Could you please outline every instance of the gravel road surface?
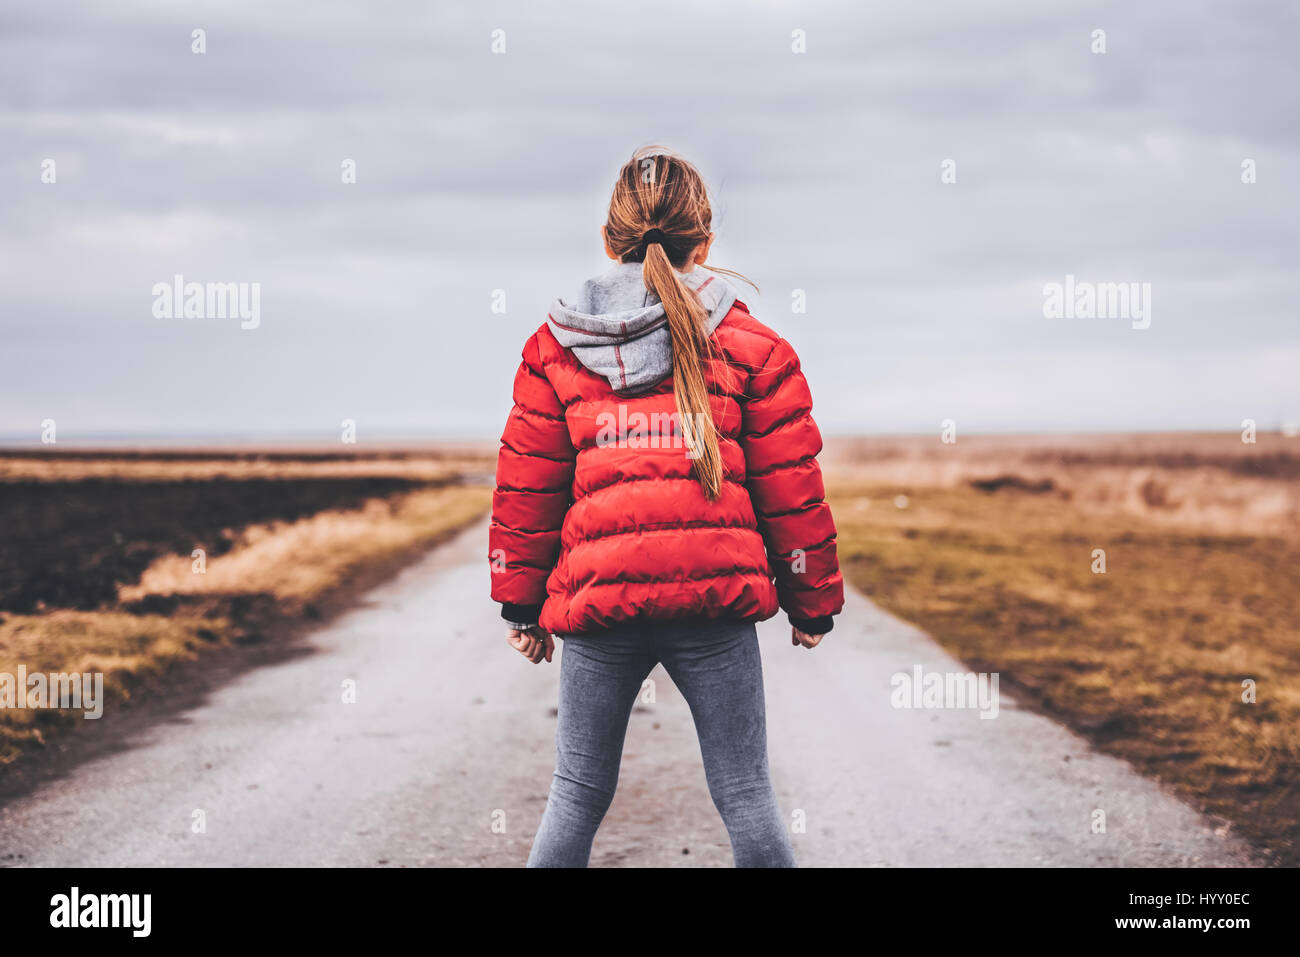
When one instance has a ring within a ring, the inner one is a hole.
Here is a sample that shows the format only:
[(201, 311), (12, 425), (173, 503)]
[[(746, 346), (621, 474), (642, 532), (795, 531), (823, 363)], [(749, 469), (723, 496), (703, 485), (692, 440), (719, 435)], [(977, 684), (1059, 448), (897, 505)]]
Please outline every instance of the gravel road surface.
[[(506, 646), (496, 606), (487, 601), (486, 524), (462, 534), (369, 595), (364, 604), (311, 636), (311, 653), (243, 673), (176, 716), (133, 732), (127, 741), (0, 807), (0, 863), (24, 865), (139, 866), (151, 865), (516, 866), (524, 862), (545, 802), (552, 767), (558, 663), (533, 667)], [(834, 631), (817, 651), (791, 648), (784, 617), (760, 625), (766, 674), (771, 763), (801, 866), (1090, 865), (1228, 865), (1253, 861), (1245, 846), (1122, 762), (1095, 752), (1081, 739), (1002, 695), (996, 719), (981, 719), (977, 710), (904, 710), (891, 706), (892, 674), (965, 670), (929, 638), (853, 593)], [(655, 702), (637, 704), (629, 731), (619, 793), (595, 843), (593, 866), (728, 866), (727, 837), (708, 796), (689, 711), (663, 671), (655, 670)], [(1105, 833), (1092, 831), (1096, 810), (1105, 812)], [(343, 702), (347, 681), (355, 681), (356, 703)]]

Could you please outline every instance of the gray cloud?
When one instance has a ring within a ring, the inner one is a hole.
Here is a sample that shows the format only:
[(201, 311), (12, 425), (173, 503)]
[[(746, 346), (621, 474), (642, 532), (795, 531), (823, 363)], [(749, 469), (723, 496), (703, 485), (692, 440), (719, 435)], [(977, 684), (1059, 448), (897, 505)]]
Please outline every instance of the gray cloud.
[[(204, 3), (183, 6), (138, 2), (33, 4), (0, 15), (0, 267), (5, 376), (0, 381), (0, 433), (34, 440), (41, 418), (54, 417), (67, 438), (100, 434), (329, 433), (343, 416), (357, 419), (362, 435), (499, 431), (521, 342), (543, 321), (548, 300), (605, 266), (597, 236), (616, 169), (638, 144), (665, 142), (696, 160), (715, 189), (716, 261), (752, 275), (764, 292), (743, 297), (800, 350), (827, 431), (934, 430), (949, 416), (963, 429), (1232, 428), (1248, 415), (1264, 424), (1300, 415), (1295, 385), (1300, 346), (1290, 285), (1298, 252), (1300, 72), (1291, 44), (1300, 16), (1285, 2), (1210, 3), (920, 2), (905, 4), (661, 3), (652, 17), (608, 4)], [(178, 272), (190, 279), (261, 282), (263, 326), (252, 332), (218, 321), (154, 319), (150, 288)], [(1042, 319), (1042, 285), (1070, 273), (1082, 280), (1152, 282), (1153, 326), (1138, 332), (1122, 321)], [(38, 181), (43, 158), (58, 161), (58, 185)], [(358, 184), (339, 184), (342, 159), (357, 160)], [(190, 53), (191, 28), (207, 29), (208, 53)], [(939, 163), (956, 159), (958, 183), (940, 185)], [(1088, 35), (1105, 28), (1109, 52), (1091, 55)], [(1259, 183), (1241, 184), (1240, 162), (1258, 161)], [(507, 55), (489, 53), (492, 29), (506, 30)], [(507, 291), (507, 315), (489, 312), (491, 290)], [(807, 30), (808, 53), (790, 53), (792, 29)], [(791, 290), (807, 290), (808, 314), (791, 313)]]

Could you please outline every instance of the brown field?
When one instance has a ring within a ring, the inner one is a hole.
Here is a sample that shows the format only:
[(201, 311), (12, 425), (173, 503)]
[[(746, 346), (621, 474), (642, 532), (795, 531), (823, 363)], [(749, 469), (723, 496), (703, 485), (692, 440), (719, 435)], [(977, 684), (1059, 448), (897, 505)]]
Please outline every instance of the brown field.
[(305, 449), (299, 452), (247, 449), (224, 451), (206, 449), (141, 452), (90, 450), (57, 452), (0, 450), (0, 482), (34, 481), (63, 483), (91, 479), (106, 479), (135, 482), (154, 481), (193, 481), (266, 479), (280, 481), (291, 479), (357, 479), (380, 478), (429, 482), (492, 468), (496, 448), (483, 443), (418, 450), (412, 448), (372, 449), (369, 445), (365, 454)]
[[(1212, 811), (1283, 864), (1300, 863), (1300, 457), (1300, 440), (1264, 433), (1252, 447), (1231, 434), (1044, 438), (965, 437), (947, 447), (934, 438), (831, 441), (824, 459), (846, 577), (884, 607), (929, 631), (974, 671), (997, 671), (1008, 690)], [(1243, 681), (1255, 682), (1257, 701), (1243, 702)], [(1094, 549), (1105, 551), (1105, 573), (1094, 572)]]
[(1242, 444), (1238, 433), (1169, 433), (1144, 435), (1092, 435), (1052, 438), (1037, 436), (972, 436), (947, 446), (934, 438), (831, 439), (822, 458), (824, 468), (841, 480), (867, 484), (946, 488), (968, 487), (971, 480), (996, 483), (1000, 477), (1013, 477), (1032, 486), (1050, 482), (1053, 492), (1084, 510), (1129, 515), (1156, 523), (1201, 530), (1268, 533), (1300, 531), (1300, 438), (1289, 439), (1277, 433), (1261, 433), (1255, 445)]
[[(489, 503), (491, 458), (471, 451), (404, 451), (342, 456), (330, 453), (166, 453), (158, 455), (86, 452), (49, 454), (0, 454), (0, 671), (102, 673), (108, 708), (159, 691), (172, 665), (194, 660), (208, 650), (254, 644), (344, 606), (368, 575), (404, 564), (483, 514)], [(41, 748), (52, 734), (81, 723), (80, 717), (58, 710), (0, 710), (0, 768)], [(204, 550), (203, 574), (196, 573), (192, 551)]]
[[(1235, 435), (964, 437), (947, 447), (936, 438), (831, 439), (823, 456), (846, 576), (878, 603), (929, 631), (974, 670), (999, 672), (1008, 690), (1209, 810), (1286, 865), (1300, 859), (1300, 440), (1262, 432), (1254, 447)], [(493, 457), (486, 448), (370, 452), (0, 453), (0, 670), (105, 672), (110, 707), (159, 693), (172, 667), (220, 648), (238, 648), (326, 616), (372, 575), (410, 560), (487, 510)], [(48, 710), (0, 712), (0, 769), (79, 721)], [(1256, 682), (1257, 702), (1242, 702), (1242, 681)], [(192, 549), (206, 552), (205, 574), (194, 574)], [(1095, 548), (1106, 551), (1106, 573), (1093, 573)]]

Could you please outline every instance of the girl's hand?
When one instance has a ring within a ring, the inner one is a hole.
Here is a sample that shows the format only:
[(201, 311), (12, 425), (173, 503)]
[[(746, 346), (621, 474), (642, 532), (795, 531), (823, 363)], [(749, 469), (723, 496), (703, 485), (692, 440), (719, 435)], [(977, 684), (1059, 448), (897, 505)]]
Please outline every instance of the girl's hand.
[(548, 662), (552, 661), (554, 646), (554, 637), (535, 625), (525, 630), (509, 629), (507, 640), (511, 647), (518, 651), (534, 664), (540, 663), (544, 659)]
[(797, 646), (802, 646), (809, 649), (817, 647), (824, 635), (810, 635), (792, 627), (792, 645)]

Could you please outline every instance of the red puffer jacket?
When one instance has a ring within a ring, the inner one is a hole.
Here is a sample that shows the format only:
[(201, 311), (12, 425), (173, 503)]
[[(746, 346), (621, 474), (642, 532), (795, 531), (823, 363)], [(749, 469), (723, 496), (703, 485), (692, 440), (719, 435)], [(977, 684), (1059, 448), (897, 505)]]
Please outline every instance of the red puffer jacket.
[[(644, 426), (676, 413), (670, 377), (633, 396), (615, 392), (607, 378), (590, 370), (551, 330), (565, 334), (565, 325), (544, 325), (527, 341), (514, 385), (514, 406), (501, 439), (489, 543), (493, 596), (508, 621), (533, 622), (559, 635), (597, 632), (631, 619), (767, 619), (783, 607), (800, 630), (824, 634), (843, 605), (843, 584), (836, 557), (836, 533), (816, 457), (823, 443), (811, 415), (811, 395), (791, 345), (753, 318), (734, 296), (722, 303), (707, 374), (726, 477), (718, 500), (708, 501), (696, 480), (682, 443)], [(600, 441), (611, 422), (617, 422), (619, 441)]]

